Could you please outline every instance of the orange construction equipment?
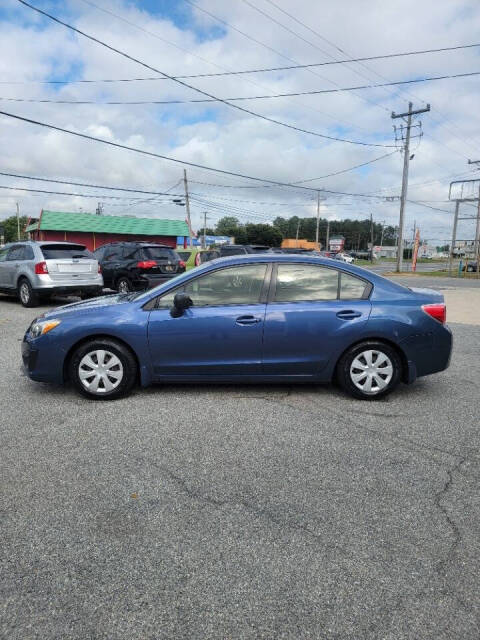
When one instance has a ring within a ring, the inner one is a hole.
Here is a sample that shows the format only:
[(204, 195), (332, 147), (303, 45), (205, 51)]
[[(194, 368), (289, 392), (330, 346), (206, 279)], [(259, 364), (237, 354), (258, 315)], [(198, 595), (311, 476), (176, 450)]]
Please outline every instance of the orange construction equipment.
[(322, 244), (311, 241), (304, 239), (284, 239), (281, 244), (281, 248), (298, 249), (320, 250)]

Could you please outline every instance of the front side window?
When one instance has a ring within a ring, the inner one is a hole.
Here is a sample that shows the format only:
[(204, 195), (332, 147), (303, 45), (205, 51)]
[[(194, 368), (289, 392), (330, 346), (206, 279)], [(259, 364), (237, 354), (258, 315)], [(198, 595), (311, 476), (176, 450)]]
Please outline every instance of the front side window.
[(288, 263), (290, 264), (278, 264), (275, 298), (276, 302), (318, 301), (323, 300), (336, 300), (338, 293), (339, 272), (335, 269), (312, 265)]
[(172, 306), (174, 297), (178, 292), (184, 292), (191, 298), (194, 307), (253, 304), (259, 303), (267, 267), (265, 264), (253, 264), (220, 269), (190, 281), (184, 285), (162, 296), (157, 307), (168, 308)]
[(0, 249), (0, 262), (2, 262), (6, 261), (7, 255), (9, 251), (9, 250), (8, 246), (7, 248)]

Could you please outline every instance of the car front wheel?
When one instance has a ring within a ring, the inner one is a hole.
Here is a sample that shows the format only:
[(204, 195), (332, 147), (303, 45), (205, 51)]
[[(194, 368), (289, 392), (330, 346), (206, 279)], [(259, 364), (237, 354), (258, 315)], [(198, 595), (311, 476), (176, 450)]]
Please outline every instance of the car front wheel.
[(101, 399), (110, 400), (119, 398), (128, 395), (134, 386), (137, 375), (137, 364), (134, 356), (126, 346), (113, 340), (104, 339), (98, 340), (93, 339), (77, 348), (70, 361), (69, 376), (77, 391), (87, 397), (97, 400)]
[(351, 347), (341, 358), (337, 366), (337, 378), (341, 386), (351, 395), (359, 399), (372, 400), (384, 397), (396, 387), (401, 380), (402, 366), (401, 359), (396, 351), (385, 343), (374, 341), (367, 341)]

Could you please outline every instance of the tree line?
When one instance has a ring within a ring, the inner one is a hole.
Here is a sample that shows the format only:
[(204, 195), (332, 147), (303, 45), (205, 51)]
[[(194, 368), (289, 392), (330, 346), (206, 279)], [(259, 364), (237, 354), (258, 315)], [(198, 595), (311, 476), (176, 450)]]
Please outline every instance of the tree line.
[[(298, 228), (298, 238), (315, 242), (317, 219), (311, 217), (301, 218), (295, 215), (289, 218), (277, 217), (272, 224), (255, 224), (251, 223), (243, 224), (234, 216), (225, 216), (218, 221), (215, 228), (207, 228), (207, 235), (224, 235), (234, 237), (237, 244), (263, 244), (271, 246), (279, 246), (284, 238), (296, 238)], [(340, 235), (345, 237), (345, 249), (350, 250), (366, 250), (371, 239), (373, 225), (373, 245), (380, 245), (383, 235), (383, 245), (396, 245), (396, 231), (394, 226), (384, 226), (374, 221), (372, 226), (370, 219), (360, 220), (347, 219), (330, 221), (329, 237)], [(319, 240), (325, 248), (328, 222), (326, 218), (320, 218), (319, 225)], [(203, 229), (199, 233), (203, 233)]]

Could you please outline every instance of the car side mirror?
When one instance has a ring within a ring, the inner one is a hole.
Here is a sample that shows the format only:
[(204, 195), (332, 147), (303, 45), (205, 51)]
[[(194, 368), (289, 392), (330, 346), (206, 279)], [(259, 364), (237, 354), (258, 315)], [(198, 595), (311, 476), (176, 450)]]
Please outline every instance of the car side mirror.
[(174, 295), (173, 305), (170, 311), (170, 315), (173, 317), (181, 317), (186, 309), (187, 309), (193, 305), (191, 298), (186, 294), (181, 292)]

